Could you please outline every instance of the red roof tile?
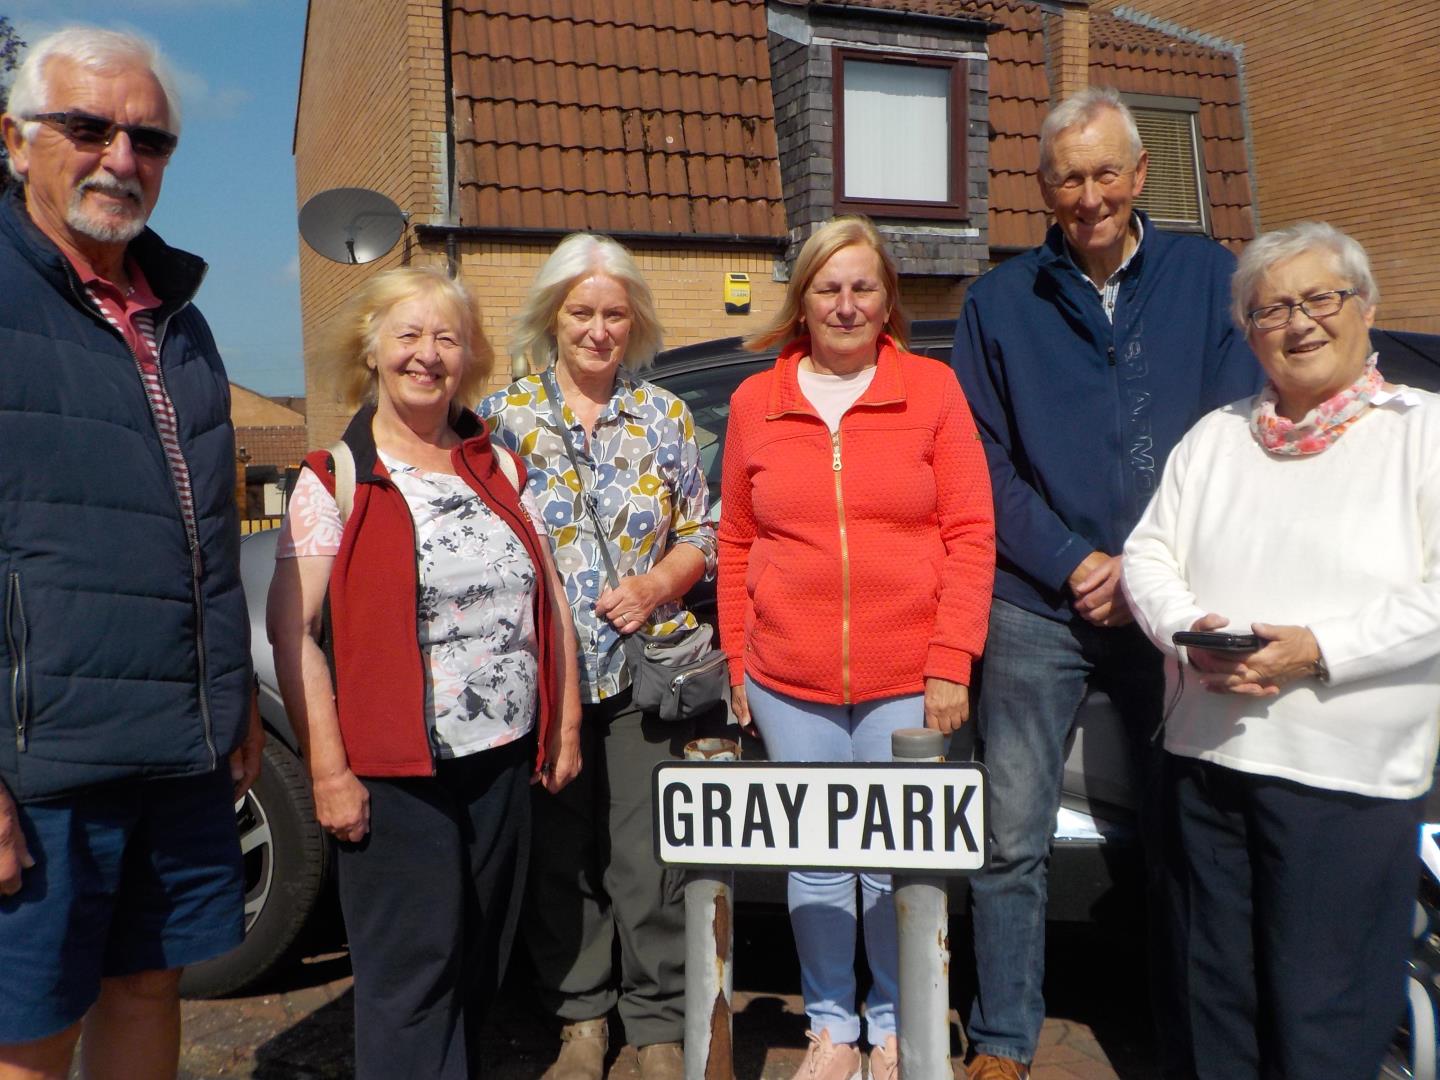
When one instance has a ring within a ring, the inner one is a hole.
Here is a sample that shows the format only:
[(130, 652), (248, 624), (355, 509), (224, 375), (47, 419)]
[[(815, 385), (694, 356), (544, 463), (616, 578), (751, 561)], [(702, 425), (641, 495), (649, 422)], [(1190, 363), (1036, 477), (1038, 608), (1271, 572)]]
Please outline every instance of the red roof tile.
[[(1090, 13), (1091, 81), (1129, 92), (1196, 98), (1200, 101), (1207, 190), (1211, 197), (1213, 230), (1217, 239), (1232, 243), (1250, 238), (1249, 189), (1237, 67), (1234, 56), (1092, 8)], [(1034, 174), (1038, 164), (1038, 130), (1050, 103), (1043, 10), (1028, 0), (996, 0), (971, 6), (1002, 28), (989, 36), (990, 216), (991, 247), (1031, 246), (1042, 238), (1048, 219)], [(864, 0), (868, 4), (889, 3), (917, 11), (927, 0)]]
[[(456, 102), (456, 157), (462, 224), (484, 227), (517, 224), (563, 229), (590, 227), (639, 232), (780, 236), (785, 232), (769, 77), (764, 0), (631, 0), (625, 4), (586, 0), (458, 0), (452, 5), (453, 85)], [(1001, 248), (1038, 243), (1048, 219), (1034, 176), (1038, 160), (1038, 127), (1050, 103), (1046, 42), (1047, 15), (1034, 0), (842, 0), (848, 7), (990, 21), (989, 64), (975, 73), (977, 84), (988, 78), (990, 155), (990, 243)], [(1126, 91), (1196, 98), (1200, 102), (1206, 179), (1216, 237), (1233, 243), (1250, 237), (1249, 185), (1237, 72), (1233, 56), (1094, 8), (1090, 9), (1091, 79)], [(799, 8), (810, 0), (775, 0)]]
[(1038, 162), (1038, 125), (1049, 105), (1049, 88), (1046, 67), (1043, 14), (1037, 6), (1017, 0), (985, 4), (985, 15), (1002, 27), (989, 36), (989, 105), (990, 149), (989, 238), (992, 248), (1031, 246), (1041, 241), (1048, 216), (1033, 176)]
[[(989, 19), (998, 5), (991, 0), (822, 0), (828, 5), (859, 9), (871, 9), (881, 11), (894, 11), (961, 19)], [(795, 7), (808, 7), (811, 0), (779, 0), (779, 2)]]
[[(519, 225), (559, 229), (604, 228), (622, 231), (781, 236), (785, 233), (771, 98), (764, 0), (628, 0), (623, 5), (597, 0), (456, 0), (451, 9), (456, 129), (456, 165), (462, 225), (485, 227)], [(584, 155), (559, 152), (584, 149)]]
[(1175, 37), (1116, 15), (1092, 10), (1090, 19), (1091, 51), (1090, 79), (1093, 83), (1111, 85), (1126, 92), (1197, 99), (1205, 172), (1205, 187), (1211, 210), (1211, 231), (1216, 239), (1235, 246), (1254, 237), (1243, 121), (1238, 105), (1240, 98), (1238, 67), (1232, 53)]

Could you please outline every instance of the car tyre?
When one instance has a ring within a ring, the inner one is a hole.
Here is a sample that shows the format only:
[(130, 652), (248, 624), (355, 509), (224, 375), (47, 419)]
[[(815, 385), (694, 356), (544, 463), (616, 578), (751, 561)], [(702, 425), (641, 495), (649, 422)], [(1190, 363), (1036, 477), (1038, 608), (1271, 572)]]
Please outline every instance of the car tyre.
[(236, 993), (253, 985), (287, 959), (330, 881), (332, 850), (327, 836), (316, 822), (309, 782), (300, 760), (273, 735), (265, 742), (262, 771), (254, 786), (237, 805), (236, 813), (245, 870), (245, 938), (241, 945), (226, 954), (186, 969), (180, 989), (185, 997), (204, 998)]
[(1434, 891), (1422, 882), (1421, 899), (1417, 901), (1414, 927), (1415, 950), (1410, 960), (1406, 989), (1406, 1014), (1382, 1063), (1378, 1080), (1437, 1080), (1437, 1065), (1440, 1061), (1440, 959), (1440, 939), (1431, 929), (1440, 924), (1434, 905)]

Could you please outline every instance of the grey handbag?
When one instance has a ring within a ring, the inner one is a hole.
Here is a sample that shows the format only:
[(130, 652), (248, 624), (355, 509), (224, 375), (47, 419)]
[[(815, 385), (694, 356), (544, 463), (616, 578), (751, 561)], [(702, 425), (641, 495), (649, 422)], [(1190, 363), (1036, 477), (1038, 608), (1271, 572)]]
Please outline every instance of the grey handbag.
[[(680, 629), (666, 635), (651, 635), (641, 630), (624, 636), (622, 643), (632, 681), (632, 703), (644, 712), (654, 712), (664, 721), (687, 720), (729, 699), (728, 658), (713, 645), (713, 628), (703, 624), (692, 630)], [(597, 538), (599, 550), (612, 588), (618, 587), (619, 577), (610, 553), (606, 534), (599, 517), (591, 489), (587, 486), (563, 415), (561, 395), (552, 368), (541, 373), (552, 411), (581, 490), (581, 497)]]

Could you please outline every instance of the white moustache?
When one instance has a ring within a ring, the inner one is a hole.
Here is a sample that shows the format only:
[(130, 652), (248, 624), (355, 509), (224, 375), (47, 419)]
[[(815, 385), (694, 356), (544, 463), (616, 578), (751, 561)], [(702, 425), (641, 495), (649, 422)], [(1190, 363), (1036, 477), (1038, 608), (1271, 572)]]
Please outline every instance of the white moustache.
[(114, 196), (125, 196), (140, 201), (142, 197), (142, 191), (138, 181), (124, 181), (107, 178), (96, 178), (85, 181), (80, 187), (81, 193), (95, 191)]

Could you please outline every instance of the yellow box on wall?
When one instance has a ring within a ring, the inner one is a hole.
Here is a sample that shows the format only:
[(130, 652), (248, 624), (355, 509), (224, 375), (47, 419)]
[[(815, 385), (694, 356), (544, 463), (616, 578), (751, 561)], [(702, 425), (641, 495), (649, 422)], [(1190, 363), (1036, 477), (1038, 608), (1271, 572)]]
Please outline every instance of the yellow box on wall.
[(751, 300), (751, 289), (748, 273), (726, 273), (723, 288), (723, 297), (726, 314), (748, 314)]

